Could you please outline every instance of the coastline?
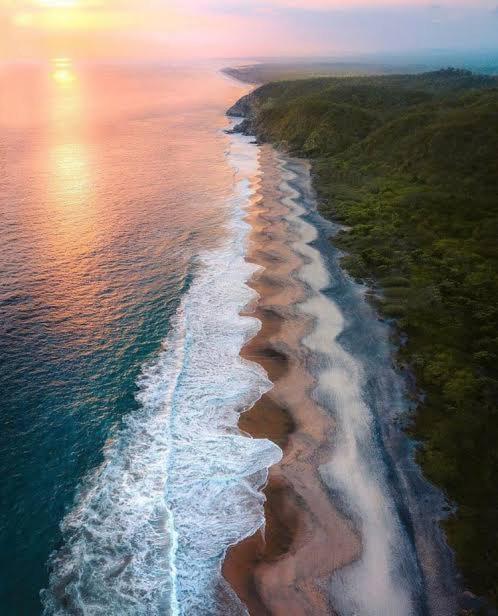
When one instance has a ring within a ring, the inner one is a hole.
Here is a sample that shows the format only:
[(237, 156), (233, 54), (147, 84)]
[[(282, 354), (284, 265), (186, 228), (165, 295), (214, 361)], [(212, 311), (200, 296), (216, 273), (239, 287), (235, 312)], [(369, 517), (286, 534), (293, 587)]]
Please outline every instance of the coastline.
[[(262, 322), (260, 333), (243, 348), (241, 355), (263, 365), (274, 387), (254, 407), (241, 416), (239, 427), (251, 436), (270, 438), (284, 450), (283, 462), (271, 468), (266, 489), (265, 526), (253, 536), (230, 548), (223, 565), (223, 574), (251, 614), (305, 613), (330, 614), (340, 607), (343, 614), (352, 604), (359, 614), (369, 613), (354, 597), (351, 604), (339, 606), (334, 602), (348, 583), (347, 576), (361, 569), (365, 550), (361, 518), (334, 483), (330, 466), (333, 449), (338, 448), (339, 440), (330, 404), (323, 407), (316, 401), (321, 359), (303, 343), (310, 339), (319, 317), (299, 309), (309, 298), (309, 282), (302, 280), (299, 271), (307, 268), (312, 278), (321, 274), (310, 270), (308, 257), (295, 251), (296, 233), (289, 218), (289, 191), (285, 189), (286, 164), (291, 166), (301, 201), (307, 201), (307, 207), (316, 208), (309, 163), (285, 157), (267, 144), (260, 147), (260, 188), (246, 220), (251, 226), (247, 259), (264, 267), (249, 283), (260, 299), (247, 311)], [(329, 237), (338, 231), (339, 226), (326, 221), (314, 210), (312, 223), (319, 231), (317, 239), (309, 238), (304, 244), (319, 242), (317, 250), (341, 280), (340, 287), (347, 287), (346, 296), (339, 300), (339, 309), (356, 312), (351, 318), (359, 328), (359, 340), (349, 340), (355, 327), (349, 322), (342, 344), (354, 351), (373, 373), (367, 381), (368, 395), (375, 393), (383, 397), (380, 404), (371, 399), (375, 435), (389, 480), (386, 495), (392, 502), (408, 550), (414, 545), (405, 579), (413, 578), (414, 589), (393, 610), (405, 609), (407, 614), (433, 614), (455, 616), (457, 594), (453, 559), (438, 524), (445, 502), (440, 492), (427, 483), (414, 460), (413, 445), (402, 429), (410, 414), (406, 384), (392, 366), (393, 349), (389, 338), (389, 326), (379, 320), (366, 299), (366, 290), (352, 281), (339, 265), (341, 252), (330, 245)], [(307, 476), (296, 463), (302, 461), (299, 442), (305, 442), (310, 469)], [(379, 372), (365, 352), (380, 353), (383, 364)], [(381, 615), (384, 606), (370, 613)], [(311, 485), (310, 491), (302, 490), (304, 484)], [(367, 321), (360, 327), (361, 318)]]
[(252, 436), (270, 438), (283, 449), (283, 460), (270, 469), (266, 488), (265, 525), (257, 534), (230, 548), (223, 567), (223, 575), (252, 614), (302, 613), (333, 614), (328, 594), (324, 592), (321, 582), (329, 578), (335, 570), (355, 560), (360, 553), (360, 544), (356, 533), (347, 519), (339, 513), (330, 498), (319, 474), (319, 466), (329, 459), (334, 427), (333, 419), (310, 397), (316, 381), (307, 368), (306, 350), (300, 342), (313, 328), (313, 320), (296, 310), (296, 305), (306, 300), (306, 286), (296, 275), (306, 262), (293, 251), (291, 244), (296, 238), (287, 217), (290, 209), (283, 202), (286, 196), (281, 186), (282, 167), (277, 154), (270, 146), (262, 146), (260, 154), (262, 172), (259, 203), (254, 204), (246, 219), (251, 225), (248, 260), (265, 268), (253, 277), (250, 286), (259, 294), (259, 301), (248, 312), (262, 322), (261, 330), (242, 350), (242, 356), (263, 365), (274, 386), (255, 406), (241, 416), (238, 427)]
[[(496, 613), (496, 491), (493, 484), (494, 468), (496, 365), (491, 360), (495, 352), (487, 332), (496, 330), (496, 251), (488, 231), (495, 222), (497, 214), (490, 196), (496, 193), (495, 157), (496, 133), (488, 131), (495, 118), (488, 111), (496, 96), (496, 79), (451, 68), (425, 74), (268, 83), (237, 102), (227, 113), (245, 117), (240, 130), (311, 161), (320, 212), (333, 228), (338, 220), (349, 232), (340, 234), (331, 242), (321, 242), (323, 255), (346, 250), (341, 267), (332, 266), (374, 287), (364, 291), (374, 314), (385, 323), (384, 340), (390, 344), (389, 358), (401, 383), (401, 412), (382, 409), (377, 413), (378, 429), (395, 481), (393, 489), (402, 489), (401, 513), (409, 526), (423, 567), (430, 603), (438, 610), (438, 591), (454, 599), (462, 613)], [(445, 156), (449, 141), (460, 144), (458, 160)], [(469, 141), (466, 134), (470, 126), (479, 139)], [(426, 142), (438, 144), (427, 157)], [(466, 105), (471, 89), (477, 103)]]

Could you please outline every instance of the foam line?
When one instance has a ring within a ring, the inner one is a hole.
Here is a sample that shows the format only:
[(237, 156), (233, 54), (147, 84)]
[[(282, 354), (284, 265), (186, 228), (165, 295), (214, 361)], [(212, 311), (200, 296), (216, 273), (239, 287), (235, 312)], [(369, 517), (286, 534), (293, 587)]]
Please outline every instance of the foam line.
[(244, 343), (258, 331), (261, 322), (239, 313), (256, 296), (246, 283), (258, 267), (245, 261), (245, 242), (249, 226), (243, 220), (254, 190), (250, 180), (258, 171), (257, 149), (246, 136), (232, 135), (227, 158), (234, 171), (234, 190), (231, 219), (227, 224), (227, 240), (216, 250), (201, 255), (194, 280), (182, 299), (176, 318), (157, 358), (143, 369), (139, 382), (139, 410), (129, 415), (124, 428), (106, 448), (104, 462), (84, 483), (74, 507), (62, 523), (64, 545), (50, 558), (50, 586), (42, 594), (45, 615), (75, 613), (109, 616), (191, 615), (213, 613), (245, 614), (245, 609), (220, 576), (221, 563), (228, 547), (255, 532), (264, 522), (262, 485), (266, 482), (268, 467), (280, 460), (282, 451), (269, 440), (248, 438), (237, 429), (239, 415), (272, 386), (261, 366), (243, 359), (238, 355)]

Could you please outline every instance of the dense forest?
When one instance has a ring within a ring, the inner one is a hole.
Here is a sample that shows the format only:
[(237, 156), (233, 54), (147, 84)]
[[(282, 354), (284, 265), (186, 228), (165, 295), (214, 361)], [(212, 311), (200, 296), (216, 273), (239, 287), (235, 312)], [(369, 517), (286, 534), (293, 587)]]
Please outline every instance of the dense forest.
[(447, 493), (457, 510), (444, 524), (469, 589), (498, 604), (498, 386), (497, 363), (498, 329), (498, 79), (452, 69), (416, 75), (309, 79), (266, 84), (239, 102), (234, 111), (246, 115), (246, 129), (298, 155), (312, 158), (314, 178), (322, 213), (348, 227), (335, 240), (346, 252), (343, 262), (352, 275), (369, 283), (374, 289), (379, 310), (395, 324), (398, 334), (403, 333), (398, 362), (415, 373), (421, 396), (411, 432), (420, 441), (419, 460), (427, 476)]

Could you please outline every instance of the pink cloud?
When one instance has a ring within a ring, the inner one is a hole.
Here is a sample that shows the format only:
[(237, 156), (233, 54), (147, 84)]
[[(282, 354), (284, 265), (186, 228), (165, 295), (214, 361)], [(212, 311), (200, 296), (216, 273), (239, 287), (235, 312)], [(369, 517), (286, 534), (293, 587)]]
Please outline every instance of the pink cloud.
[(0, 55), (26, 55), (28, 49), (63, 48), (69, 53), (106, 55), (106, 48), (111, 55), (138, 55), (144, 57), (241, 56), (288, 55), (331, 55), (344, 52), (452, 47), (498, 46), (498, 29), (493, 11), (497, 0), (70, 0), (29, 0), (0, 0)]

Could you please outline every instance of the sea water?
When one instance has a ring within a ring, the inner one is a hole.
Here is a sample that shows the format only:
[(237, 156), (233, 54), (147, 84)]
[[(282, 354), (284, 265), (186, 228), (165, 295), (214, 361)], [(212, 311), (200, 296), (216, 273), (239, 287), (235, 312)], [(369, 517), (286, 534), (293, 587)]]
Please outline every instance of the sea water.
[(258, 171), (257, 148), (246, 138), (226, 134), (225, 110), (244, 92), (244, 87), (231, 82), (211, 67), (116, 65), (74, 65), (67, 58), (43, 65), (10, 65), (2, 71), (0, 175), (2, 289), (0, 294), (2, 418), (0, 453), (2, 505), (0, 524), (2, 552), (1, 607), (2, 614), (191, 614), (223, 609), (232, 614), (245, 611), (221, 578), (220, 567), (226, 548), (263, 524), (261, 488), (269, 466), (280, 458), (280, 449), (268, 441), (246, 438), (236, 428), (239, 414), (271, 386), (262, 368), (238, 357), (244, 341), (258, 330), (259, 321), (238, 314), (255, 296), (246, 283), (256, 268), (243, 260), (247, 226), (243, 219)]
[[(251, 439), (237, 430), (238, 416), (272, 386), (261, 367), (240, 357), (241, 346), (259, 330), (260, 322), (239, 312), (257, 298), (247, 283), (258, 267), (245, 261), (247, 233), (246, 212), (256, 200), (260, 174), (258, 147), (247, 137), (227, 133), (226, 111), (248, 88), (222, 76), (215, 66), (111, 65), (76, 65), (64, 57), (47, 64), (4, 65), (0, 74), (0, 268), (0, 382), (1, 392), (0, 475), (2, 503), (0, 514), (0, 612), (6, 616), (39, 614), (148, 615), (245, 614), (245, 609), (219, 573), (226, 549), (264, 524), (262, 487), (269, 467), (281, 458), (281, 449), (266, 439)], [(388, 328), (377, 319), (358, 288), (339, 267), (340, 255), (327, 240), (333, 229), (315, 213), (316, 204), (298, 164), (282, 158), (282, 186), (303, 267), (297, 274), (310, 295), (298, 306), (315, 324), (303, 341), (317, 384), (312, 394), (337, 422), (331, 458), (318, 469), (332, 499), (353, 522), (362, 542), (361, 557), (325, 582), (334, 607), (342, 614), (409, 616), (428, 613), (454, 614), (451, 600), (438, 589), (428, 598), (420, 558), (420, 542), (431, 556), (439, 498), (431, 493), (409, 455), (393, 451), (385, 434), (408, 412), (401, 380), (392, 368)]]

